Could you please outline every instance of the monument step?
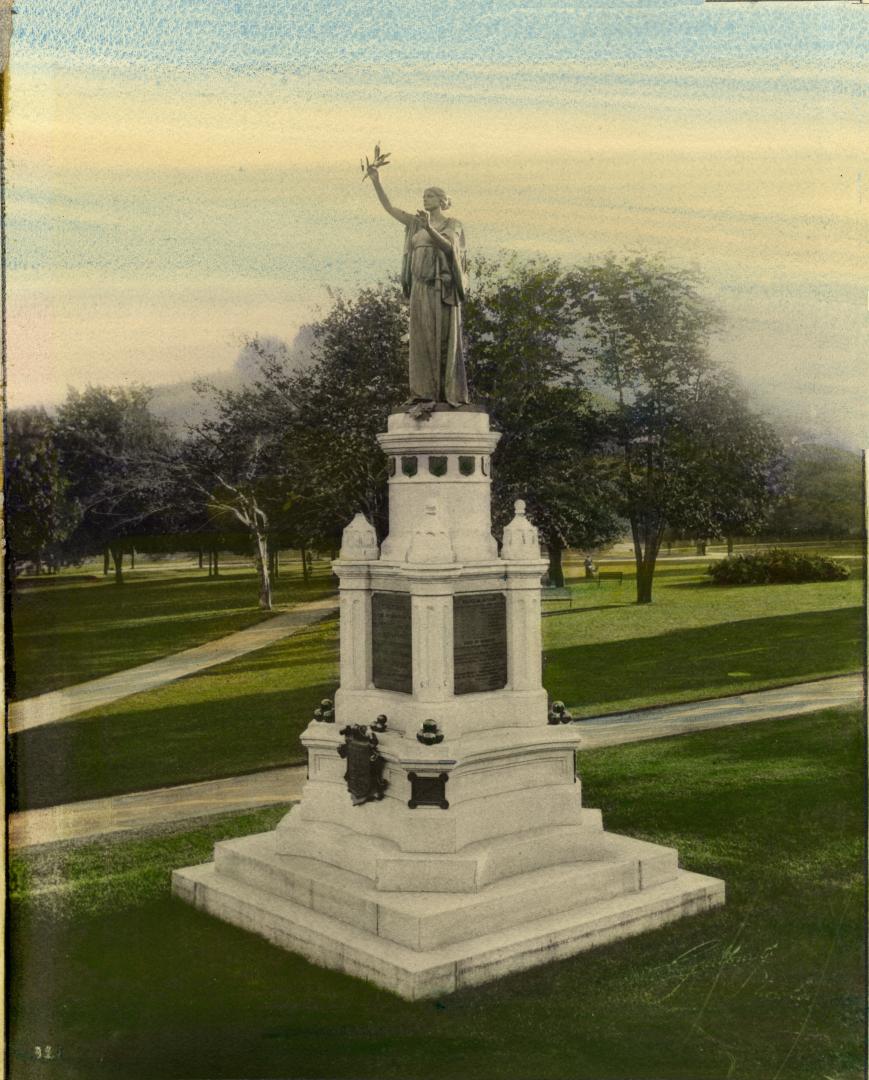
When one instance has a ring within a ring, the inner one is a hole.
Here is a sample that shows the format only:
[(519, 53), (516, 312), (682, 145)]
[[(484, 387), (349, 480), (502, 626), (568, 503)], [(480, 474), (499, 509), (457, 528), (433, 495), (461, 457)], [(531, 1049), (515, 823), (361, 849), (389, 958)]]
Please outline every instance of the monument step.
[[(554, 784), (508, 792), (449, 805), (448, 809), (424, 806), (411, 810), (405, 801), (394, 798), (354, 806), (345, 784), (312, 780), (304, 788), (298, 812), (302, 820), (337, 825), (396, 843), (402, 850), (420, 853), (454, 853), (472, 843), (534, 828), (582, 824), (582, 812), (580, 783)], [(444, 794), (450, 799), (449, 781)]]
[(257, 934), (284, 949), (301, 954), (311, 962), (367, 980), (410, 1000), (433, 997), (485, 982), (544, 963), (569, 957), (585, 950), (659, 927), (679, 918), (710, 909), (724, 903), (724, 882), (681, 870), (671, 880), (634, 893), (574, 907), (545, 918), (527, 920), (507, 931), (488, 932), (456, 944), (419, 951), (413, 950), (243, 882), (217, 874), (214, 863), (174, 871), (172, 881), (173, 893), (204, 911)]
[(303, 821), (293, 808), (275, 831), (276, 850), (282, 854), (306, 857), (315, 851), (317, 860), (367, 878), (378, 891), (435, 892), (474, 892), (502, 878), (556, 864), (602, 857), (607, 839), (603, 832), (600, 811), (583, 808), (580, 826), (557, 826), (530, 830), (469, 845), (454, 854), (418, 854), (401, 851), (397, 844), (354, 832), (341, 826)]
[(677, 863), (675, 851), (622, 837), (609, 846), (605, 858), (558, 865), (515, 875), (486, 886), (476, 893), (383, 892), (373, 888), (370, 880), (310, 858), (277, 854), (272, 832), (219, 843), (215, 848), (215, 864), (218, 875), (260, 888), (412, 949), (430, 950), (485, 933), (509, 929), (521, 921), (548, 917), (573, 907), (594, 903), (640, 889), (642, 881), (649, 887), (676, 875)]

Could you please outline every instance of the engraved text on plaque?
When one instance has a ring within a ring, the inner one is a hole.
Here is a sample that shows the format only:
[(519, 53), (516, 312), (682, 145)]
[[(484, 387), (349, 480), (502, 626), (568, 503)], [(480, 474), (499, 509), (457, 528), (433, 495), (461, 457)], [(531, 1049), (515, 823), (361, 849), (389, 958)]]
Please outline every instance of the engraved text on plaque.
[(489, 691), (503, 688), (507, 682), (506, 600), (503, 593), (456, 594), (453, 601), (454, 620), (454, 691), (456, 695), (475, 692)]
[(372, 592), (373, 685), (379, 689), (408, 693), (412, 693), (412, 661), (411, 598), (408, 593)]

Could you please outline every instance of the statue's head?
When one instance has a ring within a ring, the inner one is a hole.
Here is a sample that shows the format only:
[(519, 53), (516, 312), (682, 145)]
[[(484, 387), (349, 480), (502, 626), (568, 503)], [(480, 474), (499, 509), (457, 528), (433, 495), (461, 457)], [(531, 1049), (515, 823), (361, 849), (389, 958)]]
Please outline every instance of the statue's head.
[(430, 210), (439, 207), (443, 212), (451, 207), (451, 201), (443, 188), (433, 186), (426, 189), (423, 194), (423, 204), (426, 210)]

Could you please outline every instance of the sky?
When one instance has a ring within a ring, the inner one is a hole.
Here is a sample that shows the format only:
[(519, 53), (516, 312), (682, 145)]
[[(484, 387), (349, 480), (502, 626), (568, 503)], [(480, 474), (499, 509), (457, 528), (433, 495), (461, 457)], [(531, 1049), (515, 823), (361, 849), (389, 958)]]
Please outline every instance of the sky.
[(383, 181), (395, 204), (414, 211), (426, 185), (446, 187), (474, 254), (512, 250), (578, 262), (610, 253), (646, 252), (705, 273), (706, 293), (726, 311), (727, 327), (712, 343), (713, 356), (734, 370), (769, 415), (855, 448), (868, 444), (869, 283), (864, 272), (869, 175), (865, 72), (869, 5), (843, 2), (707, 3), (679, 0), (503, 0), (381, 0), (99, 0), (17, 0), (11, 51), (6, 167), (7, 259), (7, 395), (10, 406), (58, 403), (70, 385), (174, 382), (232, 369), (244, 339), (255, 333), (292, 340), (300, 326), (328, 310), (331, 289), (352, 290), (384, 279), (400, 266), (401, 232), (360, 179), (359, 158), (378, 142), (393, 155)]

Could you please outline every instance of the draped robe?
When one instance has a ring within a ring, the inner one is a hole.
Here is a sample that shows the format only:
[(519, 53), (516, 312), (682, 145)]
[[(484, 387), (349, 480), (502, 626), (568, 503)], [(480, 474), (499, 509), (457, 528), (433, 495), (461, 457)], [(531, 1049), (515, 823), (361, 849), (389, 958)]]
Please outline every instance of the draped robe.
[(467, 265), (463, 227), (457, 219), (447, 218), (437, 231), (450, 243), (450, 252), (446, 253), (437, 246), (426, 230), (414, 221), (406, 228), (401, 280), (404, 293), (409, 301), (409, 372), (410, 394), (412, 400), (443, 402), (456, 406), (469, 402), (462, 338), (461, 305), (465, 298)]

